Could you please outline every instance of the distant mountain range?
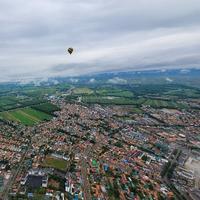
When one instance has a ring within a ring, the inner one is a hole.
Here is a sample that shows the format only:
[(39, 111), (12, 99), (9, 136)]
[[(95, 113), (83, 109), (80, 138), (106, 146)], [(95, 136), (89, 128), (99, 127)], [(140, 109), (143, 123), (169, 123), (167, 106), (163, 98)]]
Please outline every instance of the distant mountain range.
[(80, 85), (83, 84), (135, 84), (166, 84), (170, 83), (179, 84), (184, 84), (197, 87), (200, 87), (200, 69), (172, 69), (168, 70), (160, 70), (138, 71), (115, 72), (107, 72), (87, 75), (74, 77), (62, 77), (42, 78), (34, 79), (30, 80), (30, 79), (26, 80), (26, 79), (17, 81), (13, 84), (20, 84), (27, 85), (25, 84), (44, 85), (53, 85), (61, 83), (65, 83), (76, 84)]
[[(148, 83), (155, 84), (166, 83), (185, 84), (200, 87), (200, 69), (174, 69), (170, 70), (160, 70), (138, 71), (116, 72), (108, 72), (90, 75), (84, 76), (65, 78), (56, 78), (57, 82), (64, 81), (70, 82), (76, 84), (96, 84), (100, 83), (117, 84), (150, 84)], [(51, 80), (55, 80), (55, 78), (54, 78)]]

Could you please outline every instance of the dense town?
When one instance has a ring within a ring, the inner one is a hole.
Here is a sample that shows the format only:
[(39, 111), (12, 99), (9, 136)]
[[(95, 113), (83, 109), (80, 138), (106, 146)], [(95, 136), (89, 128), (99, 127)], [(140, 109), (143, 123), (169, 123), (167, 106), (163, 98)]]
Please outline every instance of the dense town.
[(168, 199), (200, 199), (200, 153), (199, 149), (200, 141), (199, 135), (200, 127), (199, 110), (194, 111), (171, 109), (157, 109), (144, 105), (142, 107), (143, 113), (132, 112), (132, 107), (128, 105), (126, 106), (112, 105), (108, 106), (102, 106), (98, 104), (87, 105), (80, 102), (71, 103), (60, 97), (56, 96), (51, 96), (49, 100), (61, 109), (58, 111), (54, 112), (54, 118), (49, 121), (45, 121), (34, 126), (25, 126), (9, 122), (1, 122), (0, 127), (0, 192), (2, 199), (50, 199), (63, 200), (72, 199), (77, 200), (81, 199), (88, 200), (118, 200), (138, 200), (147, 199), (151, 200)]
[(200, 0), (53, 0), (0, 0), (0, 200), (200, 200)]

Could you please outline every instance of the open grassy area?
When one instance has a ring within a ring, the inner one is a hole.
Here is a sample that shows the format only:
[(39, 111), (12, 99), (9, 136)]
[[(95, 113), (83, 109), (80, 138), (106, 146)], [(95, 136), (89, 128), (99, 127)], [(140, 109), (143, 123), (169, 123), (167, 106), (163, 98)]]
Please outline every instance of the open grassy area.
[(164, 93), (167, 95), (172, 96), (176, 96), (182, 98), (198, 98), (200, 97), (200, 93), (199, 90), (195, 89), (189, 89), (181, 88), (177, 88), (179, 89), (170, 90)]
[(5, 110), (6, 107), (9, 106), (7, 107), (12, 107), (16, 105), (19, 101), (17, 98), (18, 97), (12, 96), (1, 96), (0, 99), (0, 111)]
[(60, 109), (55, 105), (48, 102), (46, 103), (44, 103), (32, 106), (32, 108), (37, 109), (35, 110), (41, 111), (46, 113), (51, 114), (56, 111)]
[(51, 156), (47, 156), (42, 164), (42, 166), (47, 167), (54, 168), (62, 171), (66, 171), (68, 162), (65, 160), (56, 158)]
[(100, 96), (108, 96), (123, 97), (129, 97), (129, 98), (134, 96), (132, 92), (127, 90), (125, 90), (114, 88), (104, 88), (96, 90), (96, 94), (98, 94)]
[(6, 111), (19, 108), (23, 108), (24, 107), (33, 105), (38, 104), (46, 101), (43, 99), (32, 97), (31, 98), (26, 96), (19, 96), (21, 95), (15, 96), (11, 95), (9, 96), (0, 96), (0, 111)]
[(81, 88), (75, 88), (73, 91), (74, 94), (84, 94), (89, 95), (93, 93), (93, 90), (92, 90), (88, 88), (85, 87)]
[(140, 114), (144, 112), (139, 108), (135, 107), (133, 107), (130, 112), (133, 113)]
[(2, 99), (1, 97), (0, 101), (0, 105), (2, 108), (2, 106), (15, 104), (17, 102), (12, 101), (9, 99)]
[(83, 102), (90, 104), (94, 104), (94, 103), (98, 104), (117, 105), (139, 105), (144, 102), (145, 99), (141, 98), (140, 99), (132, 98), (119, 97), (105, 96), (86, 96), (82, 98)]
[(32, 97), (42, 97), (46, 95), (56, 94), (54, 93), (58, 90), (54, 87), (46, 87), (48, 88), (42, 87), (30, 87), (32, 88), (27, 88), (22, 91), (24, 95), (26, 95)]
[(157, 99), (147, 99), (144, 103), (145, 105), (149, 105), (156, 108), (186, 108), (186, 105), (178, 103), (174, 101), (161, 100)]
[(53, 117), (52, 116), (40, 111), (35, 110), (31, 108), (21, 108), (23, 109), (18, 109), (10, 111), (1, 112), (0, 115), (1, 118), (6, 120), (11, 121), (19, 122), (25, 125), (33, 125), (40, 122), (44, 120), (49, 120)]

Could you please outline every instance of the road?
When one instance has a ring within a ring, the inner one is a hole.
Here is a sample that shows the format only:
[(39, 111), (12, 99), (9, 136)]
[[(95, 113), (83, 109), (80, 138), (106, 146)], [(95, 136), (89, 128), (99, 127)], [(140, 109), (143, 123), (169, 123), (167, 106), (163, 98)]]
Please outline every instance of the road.
[(24, 162), (25, 159), (28, 151), (23, 154), (25, 155), (23, 155), (19, 165), (15, 171), (14, 171), (12, 176), (8, 182), (5, 188), (4, 189), (2, 196), (2, 198), (3, 200), (7, 200), (8, 199), (8, 195), (11, 188), (13, 184), (16, 179), (18, 174), (21, 172)]
[(83, 154), (81, 162), (81, 172), (83, 180), (83, 187), (84, 199), (86, 200), (90, 200), (92, 199), (90, 189), (90, 184), (88, 179), (87, 170), (89, 167), (87, 161), (88, 157), (89, 159), (90, 150), (91, 152), (91, 147), (89, 146), (87, 146)]
[[(178, 200), (189, 200), (191, 199), (187, 194), (179, 192), (175, 187), (171, 181), (167, 176), (167, 172), (162, 179), (165, 184), (172, 190)], [(180, 153), (182, 151), (178, 150), (175, 156), (172, 156), (172, 153), (171, 155), (169, 159), (169, 160), (171, 163), (171, 164), (168, 169), (170, 169), (174, 163), (177, 163), (178, 157), (179, 159)]]

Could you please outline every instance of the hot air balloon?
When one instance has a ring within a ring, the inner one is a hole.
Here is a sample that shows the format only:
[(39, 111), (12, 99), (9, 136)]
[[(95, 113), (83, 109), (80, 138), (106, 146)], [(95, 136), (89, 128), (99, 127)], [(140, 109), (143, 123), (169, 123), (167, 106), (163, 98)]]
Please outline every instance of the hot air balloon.
[(73, 48), (68, 48), (68, 53), (71, 54), (72, 54), (73, 50)]

